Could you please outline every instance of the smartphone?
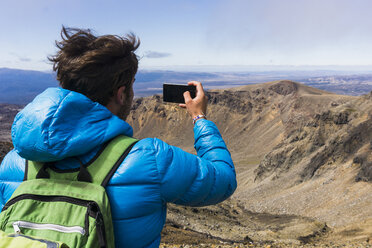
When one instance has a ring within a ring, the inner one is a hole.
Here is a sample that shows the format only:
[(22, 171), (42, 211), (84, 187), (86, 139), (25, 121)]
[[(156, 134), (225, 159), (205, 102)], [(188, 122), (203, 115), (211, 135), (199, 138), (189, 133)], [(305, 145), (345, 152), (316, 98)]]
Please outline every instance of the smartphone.
[(163, 101), (165, 102), (184, 103), (185, 103), (183, 95), (184, 92), (189, 91), (191, 96), (191, 98), (195, 98), (196, 94), (196, 86), (192, 85), (191, 86), (187, 85), (171, 84), (167, 83), (163, 84)]

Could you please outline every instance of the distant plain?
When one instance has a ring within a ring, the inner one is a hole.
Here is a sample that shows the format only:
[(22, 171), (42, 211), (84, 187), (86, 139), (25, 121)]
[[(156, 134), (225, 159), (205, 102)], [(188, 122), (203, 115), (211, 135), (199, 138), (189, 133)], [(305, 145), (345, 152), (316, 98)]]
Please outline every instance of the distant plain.
[[(237, 71), (227, 67), (225, 71), (214, 72), (210, 69), (207, 71), (202, 71), (192, 68), (188, 71), (164, 70), (140, 70), (136, 76), (136, 82), (134, 86), (135, 97), (144, 97), (162, 93), (162, 84), (165, 83), (185, 84), (189, 81), (194, 80), (201, 81), (206, 89), (220, 89), (236, 87), (244, 85), (262, 83), (277, 80), (291, 80), (324, 90), (339, 94), (350, 95), (360, 95), (365, 94), (372, 90), (372, 69), (365, 68), (361, 69), (349, 68), (308, 67), (292, 68), (259, 67), (248, 69), (240, 69)], [(47, 72), (0, 68), (0, 103), (19, 104), (23, 105), (28, 103), (38, 94), (49, 87), (54, 87), (58, 86), (55, 74), (51, 72)]]

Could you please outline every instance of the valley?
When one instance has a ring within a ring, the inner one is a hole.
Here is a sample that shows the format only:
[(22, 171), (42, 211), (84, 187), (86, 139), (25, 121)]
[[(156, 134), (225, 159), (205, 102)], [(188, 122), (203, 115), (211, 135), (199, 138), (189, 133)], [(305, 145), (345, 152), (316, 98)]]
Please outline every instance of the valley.
[[(372, 92), (360, 96), (340, 95), (288, 80), (240, 86), (234, 88), (209, 90), (208, 118), (216, 123), (232, 155), (236, 170), (239, 187), (229, 200), (215, 206), (196, 208), (169, 205), (167, 222), (162, 234), (162, 247), (343, 247), (372, 247)], [(192, 122), (186, 112), (175, 104), (163, 103), (160, 95), (135, 98), (131, 113), (127, 120), (133, 126), (135, 138), (156, 137), (194, 154)], [(13, 117), (21, 107), (17, 105), (0, 105), (1, 151), (3, 155), (10, 147), (10, 127)]]
[[(244, 232), (251, 240), (257, 241), (299, 243), (314, 242), (320, 236), (326, 239), (320, 242), (367, 242), (371, 239), (372, 213), (372, 174), (371, 170), (372, 156), (371, 147), (372, 133), (372, 95), (354, 96), (339, 95), (286, 80), (261, 84), (244, 86), (222, 90), (210, 90), (208, 117), (217, 124), (232, 155), (236, 168), (239, 187), (229, 202), (241, 206), (246, 210), (258, 214), (267, 214), (283, 216), (296, 216), (296, 218), (309, 218), (307, 223), (295, 228), (299, 233), (291, 232), (294, 236), (290, 238), (276, 231), (258, 236), (259, 231), (251, 227), (258, 225), (250, 222), (251, 226), (242, 224), (248, 218), (246, 213), (236, 217), (242, 225), (240, 233), (242, 241)], [(134, 128), (136, 137), (157, 137), (193, 153), (193, 143), (192, 124), (186, 113), (175, 105), (162, 103), (161, 97), (156, 95), (152, 97), (137, 99), (132, 112), (128, 119)], [(192, 220), (200, 215), (190, 215), (187, 220), (182, 219), (186, 210), (177, 215), (170, 209), (169, 219), (180, 227), (211, 234), (222, 239), (234, 239), (235, 232), (223, 227), (220, 234), (204, 227), (208, 221)], [(220, 226), (227, 221), (218, 221)], [(301, 237), (313, 237), (307, 240)], [(229, 223), (234, 223), (234, 217)]]

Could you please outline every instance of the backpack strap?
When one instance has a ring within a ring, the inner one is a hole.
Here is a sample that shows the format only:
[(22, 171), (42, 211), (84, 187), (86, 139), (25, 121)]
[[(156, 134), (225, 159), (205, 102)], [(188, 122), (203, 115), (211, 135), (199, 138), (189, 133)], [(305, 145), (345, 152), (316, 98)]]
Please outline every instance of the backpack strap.
[(117, 169), (129, 153), (131, 149), (138, 140), (133, 138), (122, 135), (119, 135), (104, 145), (104, 146), (91, 161), (86, 164), (83, 164), (79, 161), (81, 165), (80, 168), (62, 170), (57, 168), (51, 163), (45, 163), (33, 161), (26, 161), (25, 178), (27, 180), (42, 178), (47, 178), (61, 180), (84, 181), (101, 185), (105, 187)]

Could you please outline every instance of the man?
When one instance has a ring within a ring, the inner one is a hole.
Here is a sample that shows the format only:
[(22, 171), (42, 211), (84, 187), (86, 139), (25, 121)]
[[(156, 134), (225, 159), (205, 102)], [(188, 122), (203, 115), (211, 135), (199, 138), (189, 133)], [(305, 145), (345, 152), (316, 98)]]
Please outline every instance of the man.
[[(22, 181), (25, 173), (25, 160), (30, 160), (46, 162), (53, 161), (59, 169), (65, 170), (80, 167), (78, 160), (85, 164), (91, 162), (105, 143), (118, 135), (132, 136), (132, 128), (125, 120), (129, 113), (133, 98), (133, 85), (139, 62), (134, 52), (139, 47), (139, 41), (132, 34), (125, 37), (108, 35), (95, 37), (89, 30), (62, 28), (62, 41), (56, 42), (59, 52), (51, 60), (62, 88), (49, 88), (38, 96), (17, 115), (12, 126), (12, 137), (15, 149), (9, 152), (4, 159), (0, 168), (0, 203), (2, 207)], [(233, 162), (217, 127), (205, 117), (207, 102), (202, 86), (199, 82), (188, 82), (197, 87), (196, 97), (192, 100), (188, 91), (184, 95), (186, 104), (181, 104), (194, 120), (195, 145), (197, 156), (187, 153), (156, 138), (145, 138), (136, 143), (126, 158), (118, 168), (109, 182), (106, 189), (111, 205), (116, 247), (158, 247), (160, 243), (160, 234), (166, 219), (166, 203), (172, 203), (193, 206), (202, 206), (219, 203), (229, 197), (237, 187)]]

